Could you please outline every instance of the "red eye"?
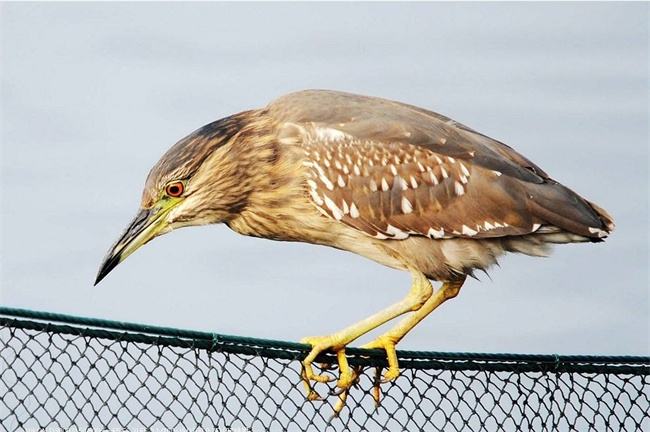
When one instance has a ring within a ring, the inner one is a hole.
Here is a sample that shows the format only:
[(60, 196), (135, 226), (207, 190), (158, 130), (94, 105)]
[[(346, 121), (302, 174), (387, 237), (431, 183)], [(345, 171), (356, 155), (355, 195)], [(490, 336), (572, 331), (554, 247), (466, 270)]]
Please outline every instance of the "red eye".
[(174, 182), (167, 185), (165, 191), (168, 196), (173, 197), (179, 197), (183, 194), (184, 190), (184, 186), (182, 182)]

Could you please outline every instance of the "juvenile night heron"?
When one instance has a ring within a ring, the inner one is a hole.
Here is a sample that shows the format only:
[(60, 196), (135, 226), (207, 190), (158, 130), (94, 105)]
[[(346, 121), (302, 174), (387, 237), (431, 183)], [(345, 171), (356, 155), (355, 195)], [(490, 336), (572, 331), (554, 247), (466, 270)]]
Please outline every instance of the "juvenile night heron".
[[(613, 220), (605, 211), (549, 177), (542, 169), (504, 144), (434, 112), (393, 101), (338, 92), (310, 90), (287, 95), (260, 109), (243, 112), (208, 124), (175, 144), (152, 169), (146, 181), (139, 213), (105, 258), (97, 277), (96, 284), (131, 253), (155, 237), (184, 226), (223, 223), (240, 234), (287, 241), (299, 241), (330, 246), (359, 254), (385, 265), (412, 273), (413, 283), (405, 299), (333, 335), (303, 339), (313, 347), (303, 363), (310, 399), (317, 397), (310, 382), (327, 382), (327, 376), (316, 374), (311, 365), (321, 351), (331, 350), (337, 354), (341, 398), (335, 410), (339, 411), (357, 374), (347, 365), (345, 347), (364, 334), (394, 318), (407, 314), (394, 328), (363, 347), (384, 349), (389, 362), (384, 378), (389, 381), (399, 375), (395, 345), (436, 307), (457, 295), (467, 276), (477, 269), (486, 269), (507, 251), (537, 256), (545, 255), (551, 243), (599, 242), (613, 230)], [(429, 280), (443, 282), (435, 292)]]

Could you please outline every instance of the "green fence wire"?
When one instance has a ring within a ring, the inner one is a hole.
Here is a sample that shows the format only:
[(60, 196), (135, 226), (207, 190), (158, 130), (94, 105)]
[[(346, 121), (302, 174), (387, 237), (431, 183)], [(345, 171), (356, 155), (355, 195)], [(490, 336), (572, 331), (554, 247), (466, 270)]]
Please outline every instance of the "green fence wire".
[[(376, 406), (372, 394), (376, 367), (386, 366), (382, 352), (348, 348), (350, 364), (363, 366), (363, 372), (339, 417), (332, 417), (336, 396), (324, 397), (324, 401), (307, 401), (301, 383), (301, 361), (309, 349), (301, 344), (246, 338), (0, 307), (0, 427), (6, 431), (87, 429), (101, 430), (304, 431), (605, 431), (650, 431), (650, 357), (628, 357), (448, 353), (399, 351), (402, 374), (393, 382), (381, 385), (381, 404)], [(334, 390), (334, 383), (315, 385), (323, 396)], [(334, 356), (326, 354), (318, 360), (335, 365)], [(335, 375), (337, 371), (326, 368), (322, 372)]]

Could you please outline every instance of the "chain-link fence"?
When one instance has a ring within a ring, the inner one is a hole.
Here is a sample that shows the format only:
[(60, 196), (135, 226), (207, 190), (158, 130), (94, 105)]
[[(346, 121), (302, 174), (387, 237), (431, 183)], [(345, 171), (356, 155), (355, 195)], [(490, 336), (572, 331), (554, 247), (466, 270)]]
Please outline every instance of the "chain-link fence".
[[(381, 385), (381, 404), (377, 407), (371, 392), (376, 378), (375, 367), (386, 365), (381, 352), (348, 349), (351, 364), (365, 367), (357, 386), (352, 389), (340, 417), (332, 417), (336, 396), (324, 397), (324, 401), (307, 401), (301, 383), (301, 361), (309, 349), (302, 345), (51, 314), (0, 307), (0, 426), (4, 431), (80, 428), (132, 430), (304, 431), (308, 430), (427, 431), (635, 431), (650, 430), (650, 357), (613, 357), (399, 352), (402, 375), (394, 382)], [(316, 389), (324, 396), (335, 388), (333, 384), (316, 384)], [(334, 356), (324, 355), (318, 360), (335, 364)], [(324, 370), (334, 375), (337, 370)]]

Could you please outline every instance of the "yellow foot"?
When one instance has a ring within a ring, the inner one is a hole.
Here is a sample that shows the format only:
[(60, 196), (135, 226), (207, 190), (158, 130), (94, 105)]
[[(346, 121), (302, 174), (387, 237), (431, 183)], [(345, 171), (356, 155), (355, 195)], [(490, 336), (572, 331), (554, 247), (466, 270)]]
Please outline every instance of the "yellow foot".
[[(375, 377), (374, 375), (372, 394), (377, 409), (380, 405), (381, 391), (380, 384), (388, 382), (397, 378), (400, 374), (395, 347), (396, 343), (395, 339), (388, 335), (384, 335), (371, 342), (360, 347), (368, 349), (383, 349), (387, 352), (388, 368), (382, 379), (381, 373), (382, 367), (375, 367)], [(343, 407), (347, 398), (351, 385), (345, 388), (342, 388), (338, 395), (339, 399), (335, 407), (335, 412), (338, 414)], [(355, 367), (351, 372), (352, 374), (351, 379), (353, 384), (357, 382), (362, 372), (362, 367)]]
[(303, 338), (301, 342), (311, 345), (312, 349), (303, 361), (303, 368), (302, 377), (307, 393), (308, 400), (323, 400), (313, 387), (312, 382), (325, 383), (329, 382), (333, 380), (330, 376), (315, 373), (313, 367), (313, 362), (318, 355), (327, 350), (331, 350), (336, 353), (339, 370), (339, 378), (336, 385), (346, 393), (342, 401), (341, 396), (343, 392), (339, 393), (339, 400), (334, 408), (336, 416), (340, 412), (344, 405), (347, 395), (347, 391), (354, 383), (357, 377), (350, 368), (345, 353), (345, 347), (337, 344), (334, 338), (329, 336), (324, 336), (320, 337), (311, 337)]
[(321, 374), (316, 374), (313, 369), (312, 363), (318, 355), (324, 351), (331, 349), (335, 352), (343, 348), (335, 347), (331, 337), (327, 336), (318, 336), (314, 337), (306, 337), (301, 340), (301, 343), (312, 345), (312, 348), (308, 355), (303, 361), (303, 372), (304, 378), (311, 382), (314, 381), (322, 383), (326, 383), (332, 381), (331, 377)]
[[(399, 376), (399, 367), (397, 361), (397, 353), (395, 349), (396, 340), (389, 336), (383, 335), (371, 342), (361, 346), (361, 348), (371, 349), (380, 348), (385, 351), (388, 358), (388, 369), (384, 375), (384, 380), (381, 379), (381, 367), (376, 367), (372, 388), (372, 397), (375, 401), (375, 408), (379, 408), (381, 396), (381, 391), (380, 384), (393, 380)], [(350, 387), (342, 389), (339, 393), (339, 399), (334, 409), (338, 413), (343, 407), (348, 396)], [(356, 367), (352, 372), (352, 381), (357, 382), (361, 373), (361, 367)]]
[(387, 355), (388, 368), (383, 377), (385, 379), (381, 382), (388, 382), (397, 378), (400, 374), (397, 357), (395, 346), (397, 342), (394, 338), (388, 335), (382, 335), (373, 341), (362, 346), (361, 348), (372, 349), (384, 349)]

